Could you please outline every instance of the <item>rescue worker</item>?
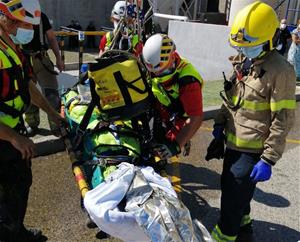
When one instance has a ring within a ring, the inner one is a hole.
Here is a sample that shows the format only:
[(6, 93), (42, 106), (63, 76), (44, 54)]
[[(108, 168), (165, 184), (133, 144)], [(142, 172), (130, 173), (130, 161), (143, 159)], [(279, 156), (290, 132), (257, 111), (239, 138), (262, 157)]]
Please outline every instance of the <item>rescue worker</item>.
[[(101, 57), (104, 52), (109, 49), (129, 50), (139, 55), (141, 52), (142, 46), (137, 35), (133, 34), (131, 29), (133, 26), (134, 19), (132, 17), (134, 14), (134, 9), (128, 6), (132, 3), (128, 2), (126, 6), (126, 1), (117, 1), (114, 6), (111, 13), (111, 21), (114, 26), (114, 30), (106, 33), (106, 35), (101, 38), (99, 46), (99, 57)], [(123, 26), (119, 26), (119, 23), (123, 18), (125, 22)], [(128, 11), (127, 9), (131, 10), (133, 11)], [(119, 28), (120, 32), (117, 32)], [(118, 38), (115, 40), (113, 39)]]
[(237, 49), (239, 55), (230, 58), (234, 69), (232, 78), (226, 81), (225, 90), (222, 95), (224, 102), (219, 113), (215, 119), (213, 135), (217, 140), (226, 136), (226, 147), (221, 178), (221, 212), (219, 221), (212, 232), (212, 237), (217, 241), (227, 242), (232, 241), (252, 241), (252, 221), (250, 217), (250, 205), (257, 182), (269, 181), (272, 174), (272, 168), (281, 157), (285, 147), (287, 135), (294, 121), (296, 103), (295, 98), (295, 73), (291, 65), (274, 48), (273, 44), (276, 40), (279, 23), (275, 11), (268, 5), (260, 1), (256, 1), (239, 11), (231, 28), (229, 40), (232, 47)]
[(32, 25), (39, 25), (41, 15), (39, 2), (36, 0), (1, 0), (0, 3), (0, 68), (1, 72), (0, 91), (0, 149), (1, 153), (0, 160), (0, 241), (7, 242), (23, 242), (40, 241), (42, 238), (41, 231), (26, 229), (23, 223), (26, 210), (29, 191), (32, 182), (31, 163), (30, 159), (35, 155), (35, 146), (33, 142), (24, 136), (25, 129), (22, 116), (26, 107), (30, 102), (30, 97), (32, 102), (43, 109), (58, 124), (63, 120), (41, 94), (34, 84), (30, 80), (30, 62), (26, 59), (21, 50), (16, 44), (25, 44), (31, 41), (33, 34)]
[[(27, 51), (30, 55), (32, 60), (33, 70), (33, 80), (38, 83), (41, 88), (43, 94), (56, 111), (60, 111), (60, 99), (58, 91), (58, 84), (57, 77), (58, 73), (55, 71), (54, 66), (47, 52), (48, 48), (47, 41), (55, 56), (56, 60), (56, 66), (60, 72), (64, 70), (64, 65), (62, 60), (60, 54), (58, 43), (56, 37), (49, 20), (46, 14), (42, 12), (41, 21), (39, 25), (34, 26), (34, 36), (31, 42), (25, 45), (23, 45), (23, 49)], [(39, 108), (34, 105), (31, 105), (25, 114), (25, 120), (28, 126), (27, 127), (28, 136), (30, 137), (35, 135), (38, 131), (38, 127), (40, 123), (40, 117)], [(59, 136), (59, 129), (52, 120), (48, 118), (50, 129), (54, 135)]]
[(167, 129), (166, 137), (169, 142), (157, 149), (159, 154), (162, 159), (167, 159), (178, 154), (183, 147), (187, 144), (198, 129), (202, 122), (203, 111), (202, 102), (202, 87), (203, 81), (200, 75), (193, 65), (179, 55), (176, 51), (176, 46), (172, 39), (163, 34), (155, 34), (148, 39), (145, 43), (142, 54), (143, 60), (147, 69), (151, 74), (150, 84), (154, 95), (157, 101), (157, 107), (160, 113), (161, 120)]

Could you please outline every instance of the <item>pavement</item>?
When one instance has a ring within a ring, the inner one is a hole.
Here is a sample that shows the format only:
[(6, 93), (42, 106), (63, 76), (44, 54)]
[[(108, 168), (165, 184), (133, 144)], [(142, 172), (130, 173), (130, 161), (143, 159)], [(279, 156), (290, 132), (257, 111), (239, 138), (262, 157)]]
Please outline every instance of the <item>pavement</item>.
[[(44, 134), (33, 138), (40, 148), (40, 156), (33, 159), (33, 180), (25, 222), (28, 227), (37, 227), (42, 229), (49, 242), (93, 242), (100, 241), (94, 237), (98, 229), (89, 229), (85, 226), (86, 216), (80, 208), (80, 195), (72, 173), (69, 158), (61, 141), (55, 137), (47, 134), (47, 127), (45, 126)], [(270, 181), (258, 184), (252, 204), (252, 214), (254, 221), (255, 242), (295, 242), (300, 241), (300, 176), (300, 157), (300, 103), (297, 103), (296, 120), (293, 128), (288, 135), (286, 149), (282, 158), (273, 169), (273, 175)], [(222, 163), (219, 159), (206, 162), (204, 159), (208, 145), (212, 138), (211, 134), (213, 123), (211, 119), (219, 107), (205, 109), (206, 120), (192, 140), (192, 147), (190, 157), (180, 157), (179, 163), (168, 164), (167, 171), (172, 181), (176, 180), (180, 193), (180, 197), (189, 209), (193, 218), (199, 219), (210, 231), (218, 220), (220, 203), (220, 175), (222, 168)], [(72, 85), (72, 81), (76, 80), (77, 72), (67, 72), (60, 75), (68, 80), (61, 83), (65, 88)], [(111, 238), (99, 240), (106, 242), (116, 242), (120, 240)], [(299, 100), (300, 89), (297, 87), (297, 99)]]

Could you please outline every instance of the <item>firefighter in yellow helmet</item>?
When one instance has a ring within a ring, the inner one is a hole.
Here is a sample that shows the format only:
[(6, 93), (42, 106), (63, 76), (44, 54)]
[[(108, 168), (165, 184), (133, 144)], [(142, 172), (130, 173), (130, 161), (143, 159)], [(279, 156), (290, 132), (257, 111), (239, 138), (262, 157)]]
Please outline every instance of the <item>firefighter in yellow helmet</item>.
[(178, 154), (180, 151), (189, 141), (201, 125), (203, 113), (202, 106), (202, 89), (203, 80), (199, 73), (193, 65), (185, 59), (179, 56), (176, 51), (176, 47), (172, 39), (163, 34), (156, 34), (148, 38), (143, 49), (143, 58), (146, 68), (151, 74), (150, 85), (157, 102), (156, 106), (159, 112), (164, 125), (167, 128), (165, 138), (170, 142), (163, 146), (157, 147), (157, 151), (162, 159), (166, 159)]
[(224, 101), (221, 110), (215, 119), (213, 135), (217, 140), (225, 137), (226, 145), (221, 183), (222, 194), (221, 199), (221, 213), (219, 221), (212, 232), (213, 238), (217, 241), (252, 241), (252, 221), (250, 217), (250, 205), (257, 182), (267, 181), (271, 178), (272, 168), (281, 157), (284, 150), (286, 137), (293, 124), (296, 104), (295, 99), (295, 74), (291, 65), (274, 49), (273, 42), (275, 42), (279, 25), (275, 11), (268, 4), (257, 1), (242, 9), (237, 15), (232, 26), (229, 38), (231, 46), (237, 49), (238, 55), (230, 58), (234, 70), (231, 78), (225, 82), (223, 96)]
[(39, 25), (41, 12), (38, 0), (1, 0), (0, 3), (0, 149), (1, 153), (0, 158), (0, 241), (9, 242), (21, 242), (40, 241), (42, 238), (41, 232), (37, 230), (27, 230), (23, 223), (26, 210), (29, 191), (32, 182), (31, 163), (30, 159), (35, 155), (35, 146), (33, 142), (24, 136), (25, 129), (22, 116), (30, 101), (40, 107), (50, 115), (58, 125), (63, 119), (54, 110), (37, 89), (30, 79), (31, 69), (30, 65), (18, 45), (30, 42), (33, 37), (33, 30), (32, 25)]

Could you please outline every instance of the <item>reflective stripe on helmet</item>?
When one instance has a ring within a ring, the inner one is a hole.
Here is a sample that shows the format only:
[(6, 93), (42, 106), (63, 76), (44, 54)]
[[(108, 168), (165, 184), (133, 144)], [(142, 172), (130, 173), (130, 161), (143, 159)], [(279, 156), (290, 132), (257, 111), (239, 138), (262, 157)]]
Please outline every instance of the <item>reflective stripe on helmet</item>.
[(163, 34), (156, 34), (152, 36), (146, 41), (146, 42), (143, 48), (143, 58), (145, 63), (148, 70), (149, 71), (154, 73), (159, 72), (167, 68), (170, 64), (172, 55), (176, 49), (176, 47), (173, 41), (167, 35)]

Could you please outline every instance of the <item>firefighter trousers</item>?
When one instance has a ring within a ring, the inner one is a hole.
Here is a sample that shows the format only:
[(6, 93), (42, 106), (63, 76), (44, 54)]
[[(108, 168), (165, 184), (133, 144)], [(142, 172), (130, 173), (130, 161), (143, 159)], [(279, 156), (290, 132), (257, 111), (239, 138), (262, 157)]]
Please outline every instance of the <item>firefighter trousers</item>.
[(26, 211), (29, 192), (32, 181), (31, 162), (22, 160), (20, 152), (15, 149), (10, 143), (0, 140), (0, 150), (6, 152), (1, 152), (0, 163), (0, 241), (19, 241), (19, 235), (24, 229), (23, 223)]
[[(223, 167), (223, 171), (221, 177), (221, 189), (222, 193), (221, 198), (221, 214), (220, 219), (218, 225), (222, 233), (229, 236), (234, 236), (238, 235), (240, 227), (246, 224), (242, 224), (243, 217), (249, 217), (250, 211), (250, 203), (253, 197), (254, 191), (257, 183), (252, 182), (250, 178), (251, 173), (255, 164), (260, 160), (260, 154), (248, 153), (227, 149), (225, 153)], [(250, 218), (248, 222), (251, 222)]]

